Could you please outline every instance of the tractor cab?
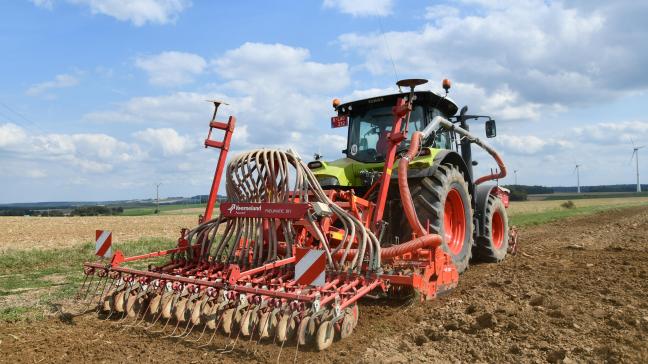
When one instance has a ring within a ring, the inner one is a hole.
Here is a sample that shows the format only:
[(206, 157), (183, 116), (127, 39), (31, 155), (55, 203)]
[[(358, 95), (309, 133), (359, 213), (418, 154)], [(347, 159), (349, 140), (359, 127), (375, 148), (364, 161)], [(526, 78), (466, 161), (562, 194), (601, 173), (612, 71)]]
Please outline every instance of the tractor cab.
[[(341, 104), (336, 98), (333, 105), (337, 113), (331, 120), (331, 128), (348, 127), (347, 144), (343, 152), (345, 157), (331, 161), (326, 161), (318, 159), (307, 164), (324, 188), (355, 188), (356, 192), (361, 193), (371, 185), (378, 173), (382, 172), (389, 145), (388, 137), (392, 130), (394, 120), (393, 109), (399, 98), (406, 99), (412, 95), (412, 111), (407, 122), (407, 138), (400, 143), (397, 152), (399, 156), (409, 148), (413, 133), (424, 129), (437, 115), (449, 119), (457, 113), (458, 107), (450, 98), (428, 91), (418, 91), (411, 93), (400, 93), (375, 97)], [(438, 151), (458, 148), (452, 131), (439, 131), (422, 142), (423, 149), (413, 165), (413, 169), (428, 167), (432, 165), (434, 156)]]
[[(394, 94), (346, 103), (338, 106), (338, 120), (347, 118), (348, 130), (347, 148), (343, 152), (349, 158), (359, 162), (368, 163), (379, 163), (384, 161), (389, 143), (388, 136), (392, 132), (393, 118), (392, 109), (399, 97), (406, 98), (408, 94)], [(428, 91), (414, 92), (414, 101), (407, 128), (408, 135), (398, 149), (407, 150), (413, 132), (423, 130), (435, 116), (451, 117), (457, 112), (457, 106), (449, 99)], [(424, 141), (424, 146), (431, 146), (436, 148), (451, 149), (451, 139), (449, 133), (438, 133), (433, 139)]]

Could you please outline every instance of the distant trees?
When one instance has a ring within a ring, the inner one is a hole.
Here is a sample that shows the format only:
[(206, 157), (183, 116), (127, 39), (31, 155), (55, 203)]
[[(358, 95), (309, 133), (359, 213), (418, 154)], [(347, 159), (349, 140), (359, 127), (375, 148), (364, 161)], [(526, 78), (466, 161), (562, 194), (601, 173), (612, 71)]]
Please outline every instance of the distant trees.
[(33, 215), (34, 211), (29, 209), (15, 208), (7, 208), (3, 209), (0, 209), (0, 216), (18, 216)]
[(509, 200), (514, 201), (525, 201), (527, 200), (527, 196), (528, 194), (525, 189), (521, 188), (525, 186), (515, 185), (506, 185), (502, 187), (504, 187), (510, 190)]
[(82, 206), (74, 208), (71, 212), (69, 216), (95, 216), (118, 215), (123, 213), (123, 209), (121, 206), (117, 207), (95, 206)]

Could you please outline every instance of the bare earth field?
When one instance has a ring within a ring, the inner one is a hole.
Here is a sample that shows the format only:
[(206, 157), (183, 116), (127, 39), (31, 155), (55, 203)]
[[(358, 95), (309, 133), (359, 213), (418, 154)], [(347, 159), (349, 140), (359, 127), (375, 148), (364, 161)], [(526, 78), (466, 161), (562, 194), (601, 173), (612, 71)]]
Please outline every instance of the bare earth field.
[[(521, 253), (498, 264), (480, 264), (472, 266), (460, 279), (459, 287), (447, 296), (425, 304), (383, 300), (361, 302), (359, 323), (352, 337), (336, 343), (327, 351), (319, 353), (300, 347), (298, 354), (294, 344), (281, 349), (271, 342), (238, 341), (233, 351), (220, 353), (231, 340), (218, 333), (212, 345), (201, 349), (198, 344), (164, 337), (164, 333), (156, 333), (139, 328), (122, 330), (124, 323), (100, 321), (93, 313), (78, 316), (62, 315), (39, 321), (0, 324), (0, 351), (5, 362), (253, 362), (302, 362), (311, 363), (334, 362), (396, 363), (415, 362), (610, 362), (648, 362), (648, 206), (601, 212), (594, 215), (573, 217), (544, 225), (526, 227), (521, 230)], [(71, 306), (63, 305), (63, 312), (72, 311)]]
[(99, 229), (113, 231), (113, 243), (135, 241), (145, 238), (160, 238), (175, 239), (180, 236), (180, 229), (184, 227), (192, 228), (197, 225), (197, 215), (166, 215), (128, 216), (72, 217), (0, 217), (0, 252), (9, 249), (58, 248), (74, 246), (83, 243), (94, 241), (95, 237), (95, 230)]

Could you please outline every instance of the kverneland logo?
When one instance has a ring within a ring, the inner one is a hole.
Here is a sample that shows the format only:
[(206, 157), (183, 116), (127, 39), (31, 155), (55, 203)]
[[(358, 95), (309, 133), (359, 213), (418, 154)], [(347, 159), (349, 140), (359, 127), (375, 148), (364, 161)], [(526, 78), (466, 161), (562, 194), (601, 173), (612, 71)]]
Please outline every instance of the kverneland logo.
[(233, 203), (228, 209), (228, 213), (232, 214), (234, 212), (246, 212), (261, 211), (261, 205), (251, 205), (243, 206)]

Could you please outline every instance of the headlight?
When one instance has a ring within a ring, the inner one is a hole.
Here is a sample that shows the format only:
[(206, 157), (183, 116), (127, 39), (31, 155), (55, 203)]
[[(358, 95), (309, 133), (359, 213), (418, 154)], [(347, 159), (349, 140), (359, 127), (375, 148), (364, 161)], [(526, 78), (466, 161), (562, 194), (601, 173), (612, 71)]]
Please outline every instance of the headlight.
[(339, 184), (339, 182), (337, 178), (335, 177), (321, 177), (323, 178), (318, 178), (318, 181), (321, 186), (338, 186)]

